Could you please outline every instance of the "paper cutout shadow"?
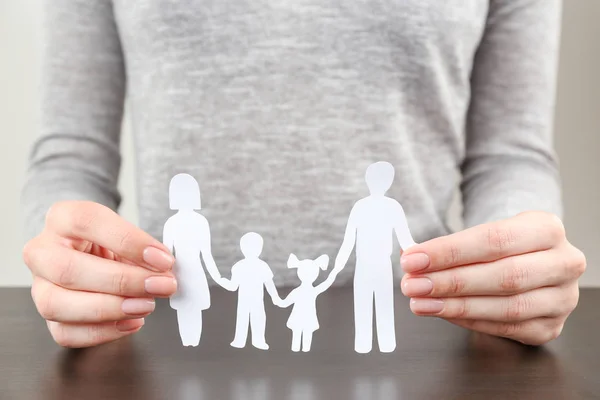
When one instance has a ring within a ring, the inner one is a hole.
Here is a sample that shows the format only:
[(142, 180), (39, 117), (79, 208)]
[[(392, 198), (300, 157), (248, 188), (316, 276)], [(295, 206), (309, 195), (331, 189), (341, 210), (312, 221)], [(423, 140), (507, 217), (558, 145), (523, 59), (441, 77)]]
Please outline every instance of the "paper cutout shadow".
[(178, 212), (168, 219), (164, 226), (163, 235), (163, 243), (174, 255), (176, 259), (173, 271), (178, 283), (177, 292), (170, 298), (170, 306), (177, 311), (177, 317), (181, 341), (184, 346), (199, 346), (202, 330), (202, 311), (208, 309), (211, 304), (208, 281), (200, 259), (201, 255), (207, 270), (214, 281), (219, 281), (220, 275), (211, 252), (211, 238), (209, 224), (205, 217), (195, 211), (201, 209), (201, 200), (199, 187), (197, 181), (191, 176), (187, 174), (178, 174), (171, 179), (169, 190), (170, 208)]

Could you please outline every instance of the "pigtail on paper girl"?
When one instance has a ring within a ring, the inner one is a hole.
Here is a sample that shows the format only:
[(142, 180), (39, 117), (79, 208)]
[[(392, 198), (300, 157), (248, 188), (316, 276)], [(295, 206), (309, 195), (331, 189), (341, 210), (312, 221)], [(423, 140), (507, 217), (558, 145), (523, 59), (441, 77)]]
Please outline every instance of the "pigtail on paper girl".
[(329, 256), (324, 254), (325, 255), (322, 255), (315, 260), (316, 264), (318, 265), (321, 270), (325, 270), (328, 268), (329, 260)]
[(287, 268), (291, 269), (294, 268), (298, 268), (300, 263), (299, 260), (295, 254), (291, 253), (288, 259), (287, 264)]

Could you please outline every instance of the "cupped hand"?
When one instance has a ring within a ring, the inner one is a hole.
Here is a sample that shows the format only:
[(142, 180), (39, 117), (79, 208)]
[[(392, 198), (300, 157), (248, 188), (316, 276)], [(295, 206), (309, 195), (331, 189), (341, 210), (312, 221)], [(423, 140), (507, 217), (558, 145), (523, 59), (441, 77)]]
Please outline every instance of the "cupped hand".
[(416, 315), (441, 317), (452, 323), (475, 331), (508, 338), (530, 345), (540, 345), (559, 337), (567, 318), (577, 305), (579, 296), (578, 279), (586, 268), (586, 257), (567, 240), (563, 225), (559, 218), (551, 214), (540, 212), (526, 212), (509, 219), (477, 226), (460, 232), (412, 246), (403, 253), (401, 260), (402, 267), (405, 272), (401, 285), (403, 293), (411, 298), (410, 307)]
[(154, 311), (154, 297), (170, 297), (176, 290), (176, 281), (170, 272), (175, 260), (165, 246), (145, 232), (126, 221), (107, 207), (91, 202), (71, 201), (56, 203), (47, 214), (45, 228), (41, 234), (27, 243), (23, 252), (25, 262), (33, 274), (32, 296), (39, 313), (47, 322), (51, 335), (58, 344), (67, 347), (87, 347), (115, 340), (136, 332), (144, 325), (144, 317)]

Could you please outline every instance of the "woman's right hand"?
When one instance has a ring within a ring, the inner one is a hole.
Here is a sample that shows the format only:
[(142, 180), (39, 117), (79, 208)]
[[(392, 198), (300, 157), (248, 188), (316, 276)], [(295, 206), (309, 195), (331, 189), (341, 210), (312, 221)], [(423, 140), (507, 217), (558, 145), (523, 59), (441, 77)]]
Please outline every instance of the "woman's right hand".
[(171, 270), (175, 260), (165, 246), (148, 234), (125, 220), (108, 208), (94, 202), (69, 201), (56, 203), (47, 213), (45, 228), (41, 234), (27, 243), (23, 252), (25, 262), (33, 274), (32, 296), (38, 311), (47, 322), (51, 335), (58, 344), (67, 347), (88, 347), (115, 340), (139, 331), (144, 323), (144, 318), (155, 309), (154, 297), (168, 297), (175, 293), (177, 285)]

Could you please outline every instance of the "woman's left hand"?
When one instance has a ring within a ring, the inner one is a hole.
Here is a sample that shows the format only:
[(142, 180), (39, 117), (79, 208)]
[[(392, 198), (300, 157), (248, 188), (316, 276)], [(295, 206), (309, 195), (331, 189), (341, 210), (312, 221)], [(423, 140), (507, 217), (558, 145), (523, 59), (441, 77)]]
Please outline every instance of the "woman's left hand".
[(527, 212), (505, 220), (478, 226), (450, 235), (412, 246), (402, 254), (401, 265), (406, 273), (401, 284), (403, 293), (411, 299), (410, 308), (417, 315), (441, 317), (455, 324), (475, 331), (508, 338), (530, 345), (541, 345), (556, 338), (561, 332), (567, 318), (577, 305), (579, 296), (578, 279), (586, 268), (585, 255), (567, 240), (562, 222), (554, 215), (541, 212)]

